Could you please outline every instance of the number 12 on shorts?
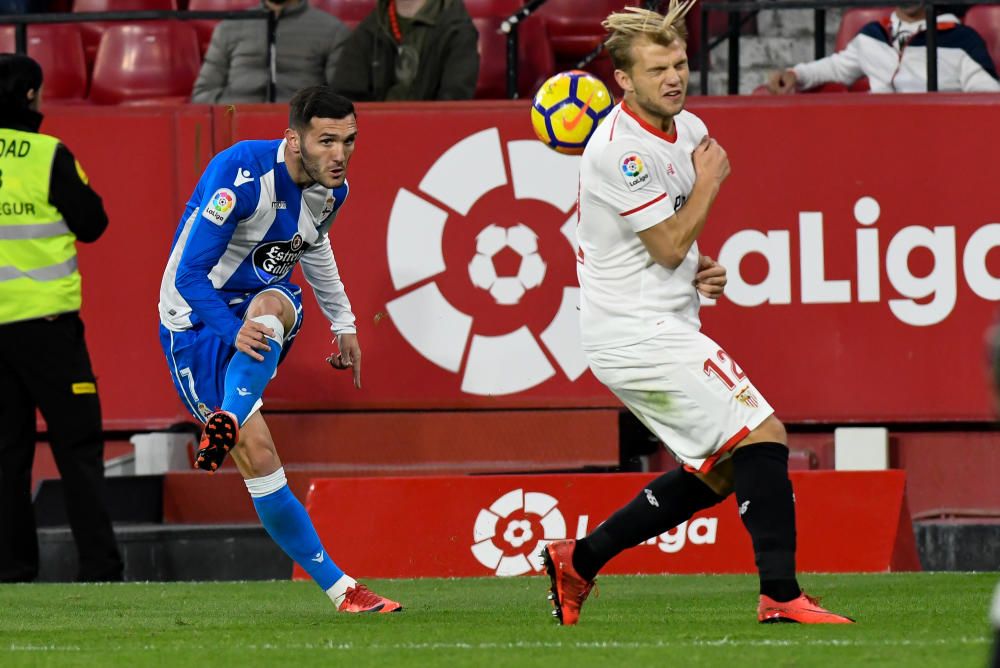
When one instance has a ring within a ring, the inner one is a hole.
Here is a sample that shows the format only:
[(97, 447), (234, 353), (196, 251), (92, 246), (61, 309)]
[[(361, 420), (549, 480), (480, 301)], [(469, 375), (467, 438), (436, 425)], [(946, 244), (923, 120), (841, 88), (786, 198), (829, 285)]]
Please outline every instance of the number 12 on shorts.
[(731, 391), (735, 389), (738, 382), (746, 379), (746, 375), (736, 362), (724, 351), (720, 349), (716, 352), (716, 357), (722, 365), (728, 367), (735, 381), (711, 358), (705, 360), (703, 370), (706, 376), (716, 378), (720, 381)]

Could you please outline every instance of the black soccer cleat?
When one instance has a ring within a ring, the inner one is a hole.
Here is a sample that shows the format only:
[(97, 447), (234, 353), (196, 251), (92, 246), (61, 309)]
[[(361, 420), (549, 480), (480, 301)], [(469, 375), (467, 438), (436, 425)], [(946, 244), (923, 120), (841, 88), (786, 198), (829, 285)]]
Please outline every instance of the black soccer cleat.
[(236, 417), (231, 413), (221, 410), (209, 415), (202, 433), (199, 449), (195, 457), (195, 467), (211, 472), (216, 471), (221, 465), (227, 453), (238, 443), (239, 435), (239, 426)]

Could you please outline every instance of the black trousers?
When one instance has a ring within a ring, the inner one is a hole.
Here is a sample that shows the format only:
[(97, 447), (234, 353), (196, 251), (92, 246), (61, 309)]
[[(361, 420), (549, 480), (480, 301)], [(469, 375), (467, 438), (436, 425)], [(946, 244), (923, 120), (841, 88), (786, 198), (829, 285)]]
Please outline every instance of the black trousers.
[(121, 581), (123, 566), (104, 499), (104, 449), (100, 404), (84, 335), (84, 325), (76, 312), (49, 319), (43, 319), (0, 325), (0, 582), (24, 582), (36, 579), (39, 566), (39, 549), (30, 487), (36, 440), (36, 407), (40, 410), (48, 426), (50, 445), (63, 482), (67, 514), (79, 557), (78, 581)]

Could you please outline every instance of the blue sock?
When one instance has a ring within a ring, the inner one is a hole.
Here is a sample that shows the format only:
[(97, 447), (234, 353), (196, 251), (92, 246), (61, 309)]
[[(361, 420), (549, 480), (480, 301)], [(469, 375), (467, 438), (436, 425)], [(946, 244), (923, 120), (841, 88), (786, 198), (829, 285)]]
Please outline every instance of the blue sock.
[(273, 540), (297, 563), (303, 568), (324, 591), (329, 590), (344, 574), (325, 551), (310, 519), (304, 507), (288, 488), (283, 468), (270, 475), (245, 481), (251, 494), (254, 505), (264, 527)]
[(275, 333), (276, 338), (267, 337), (269, 351), (257, 350), (264, 357), (264, 361), (257, 361), (244, 352), (237, 352), (230, 361), (226, 371), (224, 386), (224, 396), (221, 408), (235, 415), (241, 427), (258, 406), (264, 390), (276, 371), (281, 352), (284, 329), (277, 316), (266, 315), (251, 318), (272, 329)]

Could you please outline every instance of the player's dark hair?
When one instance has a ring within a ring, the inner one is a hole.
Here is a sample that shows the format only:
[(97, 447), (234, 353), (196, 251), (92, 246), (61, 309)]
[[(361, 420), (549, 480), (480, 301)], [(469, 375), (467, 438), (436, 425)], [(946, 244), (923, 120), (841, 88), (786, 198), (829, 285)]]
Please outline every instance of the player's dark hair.
[(356, 115), (354, 106), (351, 101), (335, 92), (330, 86), (318, 85), (299, 90), (290, 101), (289, 126), (296, 130), (303, 130), (307, 128), (313, 118), (343, 119), (351, 115)]

